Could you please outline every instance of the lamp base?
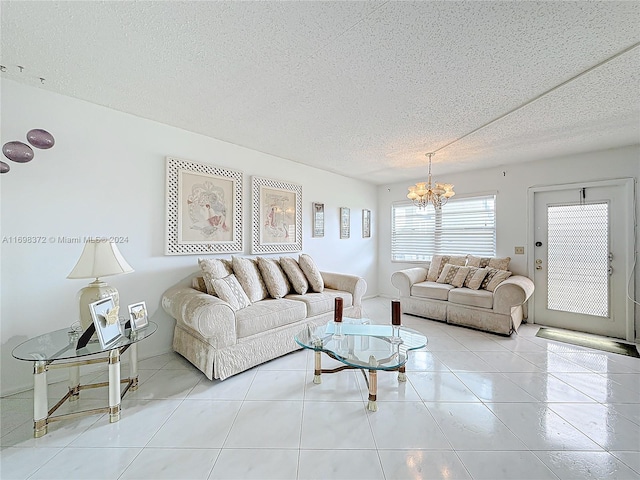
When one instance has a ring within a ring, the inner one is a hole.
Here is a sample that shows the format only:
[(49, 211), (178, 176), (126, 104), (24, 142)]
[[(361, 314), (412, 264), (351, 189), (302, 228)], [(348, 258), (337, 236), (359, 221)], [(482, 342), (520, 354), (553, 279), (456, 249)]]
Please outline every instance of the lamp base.
[(93, 324), (93, 320), (89, 306), (90, 304), (102, 299), (110, 297), (114, 300), (114, 306), (119, 306), (119, 295), (117, 289), (109, 285), (105, 282), (97, 278), (96, 280), (85, 287), (78, 292), (79, 314), (80, 323), (83, 331), (86, 331), (89, 326)]

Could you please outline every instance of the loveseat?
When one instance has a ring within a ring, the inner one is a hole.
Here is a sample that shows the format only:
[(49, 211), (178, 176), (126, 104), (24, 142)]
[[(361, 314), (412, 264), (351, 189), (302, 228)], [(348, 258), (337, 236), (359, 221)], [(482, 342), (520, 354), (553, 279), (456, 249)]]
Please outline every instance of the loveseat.
[(422, 267), (416, 267), (393, 272), (391, 282), (398, 290), (403, 313), (405, 313), (503, 335), (511, 335), (527, 316), (526, 303), (534, 291), (534, 284), (530, 278), (520, 275), (514, 275), (508, 270), (509, 258), (483, 258), (470, 255), (460, 256), (448, 256), (436, 255)]
[(272, 258), (262, 257), (252, 258), (235, 256), (230, 259), (200, 259), (201, 275), (195, 274), (191, 286), (177, 285), (170, 288), (163, 294), (162, 303), (164, 310), (176, 320), (172, 349), (187, 359), (210, 379), (225, 379), (231, 376), (300, 348), (293, 338), (305, 325), (320, 326), (333, 319), (335, 298), (342, 297), (344, 316), (355, 318), (362, 318), (362, 299), (367, 287), (364, 279), (359, 276), (319, 271), (310, 256), (302, 254), (298, 260), (292, 257)]

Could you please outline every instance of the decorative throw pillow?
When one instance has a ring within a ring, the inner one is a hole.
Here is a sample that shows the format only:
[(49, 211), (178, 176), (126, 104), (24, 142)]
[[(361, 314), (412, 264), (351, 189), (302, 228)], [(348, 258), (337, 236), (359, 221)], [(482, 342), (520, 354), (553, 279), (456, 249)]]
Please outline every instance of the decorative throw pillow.
[(251, 302), (256, 302), (262, 300), (268, 296), (267, 290), (261, 275), (256, 261), (252, 259), (234, 256), (232, 258), (233, 271), (246, 294)]
[(483, 268), (487, 267), (496, 269), (501, 270), (508, 270), (509, 265), (511, 257), (500, 258), (496, 257), (476, 257), (472, 255), (468, 255), (468, 259), (467, 266), (473, 266)]
[(251, 303), (234, 274), (228, 276), (220, 279), (214, 279), (212, 282), (215, 291), (220, 299), (228, 303), (234, 311), (236, 311), (247, 307), (251, 305)]
[(290, 257), (280, 257), (280, 265), (286, 274), (295, 292), (302, 295), (307, 293), (309, 286), (308, 281), (296, 260)]
[(281, 268), (278, 261), (270, 258), (258, 257), (257, 260), (259, 269), (268, 291), (271, 297), (276, 299), (281, 298), (288, 294), (291, 288), (288, 280)]
[(438, 279), (446, 263), (457, 266), (465, 266), (466, 262), (466, 256), (458, 256), (434, 255), (432, 258), (429, 269), (427, 275), (427, 280), (429, 281), (436, 282)]
[(194, 277), (192, 280), (192, 288), (193, 288), (204, 293), (208, 293), (208, 292), (204, 279), (204, 277), (198, 276), (199, 277)]
[(467, 267), (470, 269), (463, 286), (474, 290), (478, 290), (481, 286), (484, 279), (488, 273), (488, 269), (484, 268), (475, 267)]
[(233, 273), (231, 262), (229, 260), (213, 258), (214, 259), (205, 259), (199, 258), (198, 261), (200, 268), (202, 271), (207, 293), (215, 296), (215, 292), (212, 283), (213, 280), (223, 278)]
[(467, 276), (469, 272), (469, 267), (461, 266), (457, 266), (450, 264), (445, 264), (445, 265), (440, 275), (437, 280), (437, 283), (442, 283), (449, 284), (456, 287), (462, 287)]
[(512, 275), (512, 272), (505, 270), (498, 270), (493, 276), (486, 286), (486, 290), (493, 292), (497, 287), (500, 284), (505, 280)]
[(310, 256), (306, 254), (301, 254), (299, 257), (299, 265), (301, 269), (304, 273), (307, 279), (312, 290), (319, 293), (324, 290), (324, 282), (319, 270)]

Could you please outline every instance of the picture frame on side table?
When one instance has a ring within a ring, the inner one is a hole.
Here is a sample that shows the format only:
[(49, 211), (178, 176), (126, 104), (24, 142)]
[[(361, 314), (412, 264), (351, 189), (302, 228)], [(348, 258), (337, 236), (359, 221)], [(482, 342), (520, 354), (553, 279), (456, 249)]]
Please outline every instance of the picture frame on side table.
[(115, 307), (115, 303), (111, 296), (89, 304), (89, 306), (99, 342), (104, 350), (116, 345), (123, 336), (122, 327), (118, 315), (119, 308)]
[(130, 319), (131, 330), (134, 331), (140, 330), (148, 325), (148, 314), (146, 306), (146, 303), (143, 301), (129, 305), (128, 304), (128, 308)]
[(362, 214), (362, 237), (365, 238), (370, 238), (371, 236), (371, 211), (368, 209), (363, 209)]
[(312, 236), (317, 238), (324, 237), (325, 230), (324, 213), (324, 204), (315, 202), (313, 204), (313, 213), (312, 232)]
[(186, 255), (243, 252), (242, 193), (243, 177), (242, 172), (206, 164), (198, 163), (171, 157), (166, 157), (166, 232), (165, 255)]
[(346, 207), (340, 207), (340, 239), (346, 239), (350, 238), (350, 209)]
[(302, 186), (294, 183), (253, 176), (252, 181), (252, 254), (298, 252), (302, 250)]

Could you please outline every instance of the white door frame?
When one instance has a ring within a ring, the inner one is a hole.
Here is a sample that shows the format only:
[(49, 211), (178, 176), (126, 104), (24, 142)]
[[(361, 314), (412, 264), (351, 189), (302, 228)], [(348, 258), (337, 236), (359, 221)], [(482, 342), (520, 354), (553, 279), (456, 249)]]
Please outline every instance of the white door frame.
[[(534, 199), (535, 193), (541, 192), (596, 187), (623, 187), (623, 195), (627, 208), (626, 216), (627, 230), (626, 234), (627, 238), (626, 243), (627, 247), (623, 254), (624, 258), (625, 272), (624, 278), (628, 279), (624, 286), (627, 294), (625, 304), (625, 331), (626, 341), (635, 342), (635, 328), (634, 303), (629, 299), (628, 291), (635, 292), (635, 279), (632, 274), (635, 256), (635, 178), (622, 178), (618, 179), (540, 186), (528, 187), (528, 227), (527, 242), (529, 254), (527, 261), (527, 270), (529, 278), (534, 278), (534, 233), (534, 216), (535, 208)], [(535, 302), (529, 298), (528, 308), (530, 323), (535, 323)]]

